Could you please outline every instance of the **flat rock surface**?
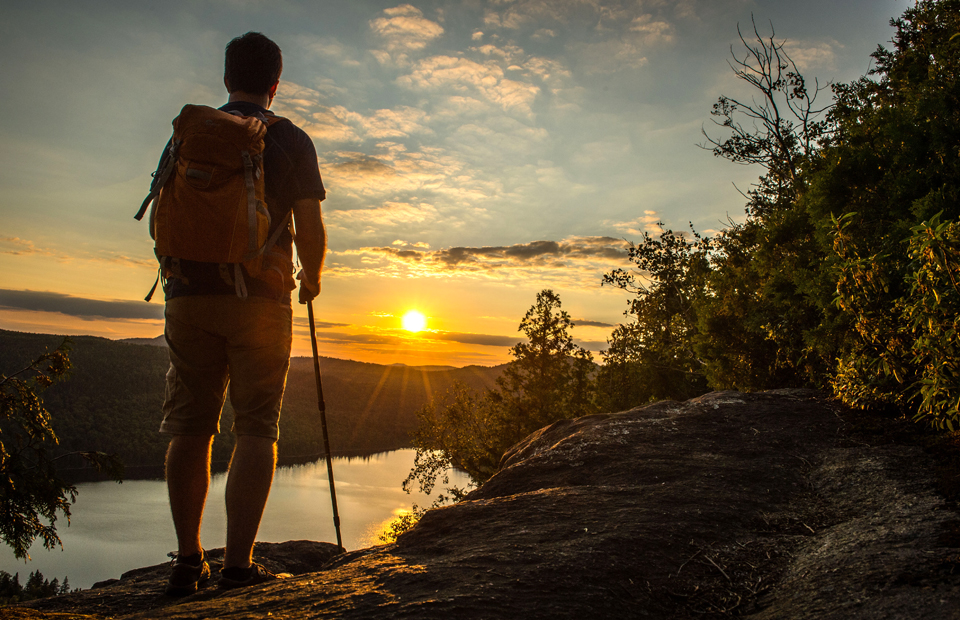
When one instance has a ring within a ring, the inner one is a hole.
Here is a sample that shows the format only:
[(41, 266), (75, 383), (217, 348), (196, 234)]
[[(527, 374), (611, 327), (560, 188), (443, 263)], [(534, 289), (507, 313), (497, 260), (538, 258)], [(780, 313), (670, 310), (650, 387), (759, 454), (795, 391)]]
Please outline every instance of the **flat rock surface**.
[(737, 616), (772, 619), (960, 618), (960, 519), (955, 508), (936, 493), (931, 458), (913, 444), (872, 442), (850, 429), (847, 412), (815, 391), (786, 390), (760, 393), (715, 392), (685, 403), (663, 402), (625, 412), (561, 421), (532, 435), (505, 454), (499, 473), (460, 504), (428, 512), (417, 526), (393, 543), (338, 555), (335, 545), (297, 541), (276, 545), (258, 544), (255, 555), (273, 570), (295, 573), (291, 578), (251, 588), (220, 592), (213, 581), (194, 596), (178, 599), (162, 596), (168, 566), (139, 569), (94, 589), (28, 603), (12, 617), (40, 618), (56, 612), (115, 618), (524, 618), (701, 618)]

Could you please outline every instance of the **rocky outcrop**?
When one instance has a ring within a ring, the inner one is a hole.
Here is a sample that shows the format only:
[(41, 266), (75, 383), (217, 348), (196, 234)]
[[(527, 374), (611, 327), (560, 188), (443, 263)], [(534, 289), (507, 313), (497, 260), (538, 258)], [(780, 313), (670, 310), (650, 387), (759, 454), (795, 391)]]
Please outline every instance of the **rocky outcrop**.
[(534, 434), (505, 454), (498, 474), (458, 505), (428, 512), (419, 524), (395, 543), (347, 553), (325, 560), (336, 548), (323, 542), (258, 546), (256, 553), (275, 569), (297, 574), (270, 585), (222, 593), (211, 586), (184, 600), (162, 596), (166, 567), (142, 569), (92, 590), (31, 603), (32, 610), (125, 618), (454, 618), (679, 618), (736, 615), (759, 618), (960, 618), (960, 544), (957, 512), (933, 491), (929, 464), (921, 448), (902, 444), (872, 445), (852, 432), (840, 407), (812, 391), (778, 391), (756, 394), (716, 392), (685, 403), (663, 402), (626, 412), (561, 421)]

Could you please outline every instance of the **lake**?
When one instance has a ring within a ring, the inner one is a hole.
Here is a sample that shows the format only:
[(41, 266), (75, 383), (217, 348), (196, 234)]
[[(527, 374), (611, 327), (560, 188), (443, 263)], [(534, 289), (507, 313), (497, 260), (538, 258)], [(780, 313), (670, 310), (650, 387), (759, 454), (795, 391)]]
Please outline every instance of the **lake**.
[[(68, 528), (62, 516), (57, 522), (64, 549), (45, 550), (37, 543), (31, 550), (32, 561), (18, 561), (6, 545), (0, 553), (0, 569), (12, 574), (19, 572), (22, 585), (31, 571), (40, 570), (47, 579), (68, 577), (71, 588), (88, 588), (97, 581), (118, 577), (125, 571), (169, 561), (167, 554), (176, 550), (176, 539), (170, 515), (165, 482), (156, 480), (132, 480), (119, 484), (112, 481), (77, 484), (79, 493)], [(429, 505), (433, 499), (418, 492), (406, 494), (400, 485), (412, 467), (415, 450), (405, 449), (364, 457), (334, 458), (333, 465), (343, 544), (349, 551), (379, 544), (378, 534), (394, 517), (411, 508), (412, 504)], [(258, 541), (277, 542), (303, 539), (336, 543), (325, 461), (310, 464), (278, 468), (258, 537)], [(223, 547), (225, 540), (225, 511), (222, 505), (226, 474), (215, 474), (212, 479), (202, 529), (202, 540), (206, 548)], [(468, 480), (466, 474), (451, 472), (451, 484), (465, 486)]]

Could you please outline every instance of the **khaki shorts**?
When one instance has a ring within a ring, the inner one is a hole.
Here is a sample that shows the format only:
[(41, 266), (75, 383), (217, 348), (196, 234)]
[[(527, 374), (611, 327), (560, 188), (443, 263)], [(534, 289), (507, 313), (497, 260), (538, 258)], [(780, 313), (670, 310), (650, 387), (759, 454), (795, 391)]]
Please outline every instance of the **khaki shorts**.
[(246, 299), (225, 295), (179, 296), (165, 303), (165, 335), (171, 363), (166, 378), (166, 391), (160, 432), (177, 435), (212, 435), (219, 432), (219, 423), (227, 387), (235, 414), (233, 430), (237, 435), (251, 435), (278, 439), (280, 410), (290, 356), (292, 333), (292, 310), (289, 303), (263, 298), (250, 297)]

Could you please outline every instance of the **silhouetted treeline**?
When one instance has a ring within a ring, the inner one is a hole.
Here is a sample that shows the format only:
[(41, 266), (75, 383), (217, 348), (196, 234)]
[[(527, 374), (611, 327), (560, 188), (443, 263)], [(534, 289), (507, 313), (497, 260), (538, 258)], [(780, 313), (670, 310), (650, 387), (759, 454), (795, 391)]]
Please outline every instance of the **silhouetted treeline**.
[(62, 585), (56, 577), (51, 581), (45, 578), (41, 572), (37, 570), (30, 573), (26, 585), (21, 585), (19, 579), (19, 573), (12, 575), (4, 571), (0, 571), (0, 605), (4, 605), (62, 594), (70, 592), (69, 581), (65, 576)]
[[(119, 455), (127, 467), (126, 478), (142, 475), (136, 468), (156, 468), (162, 465), (168, 438), (158, 433), (168, 360), (167, 350), (163, 347), (121, 342), (90, 336), (73, 336), (70, 378), (44, 392), (44, 402), (52, 415), (61, 453), (95, 450)], [(388, 366), (321, 357), (321, 367), (331, 447), (334, 454), (361, 454), (411, 447), (411, 434), (416, 426), (416, 411), (436, 394), (444, 394), (457, 380), (478, 389), (490, 387), (503, 369), (483, 367), (424, 369), (400, 365)], [(278, 455), (282, 461), (323, 454), (312, 358), (292, 358), (283, 405)], [(63, 336), (24, 333), (0, 330), (0, 372), (9, 374), (23, 367), (46, 349), (54, 349), (62, 342)], [(221, 434), (215, 439), (213, 461), (226, 462), (232, 449), (232, 409), (227, 402), (221, 422)]]

